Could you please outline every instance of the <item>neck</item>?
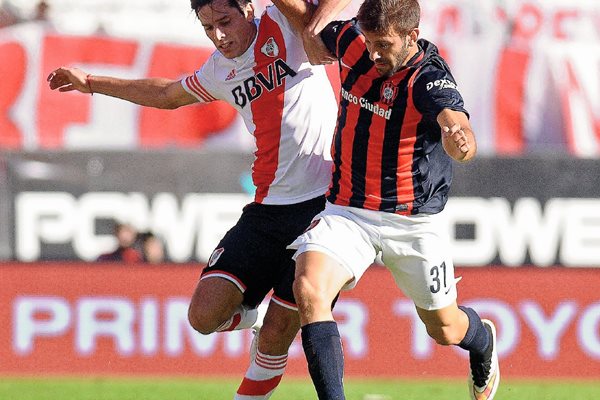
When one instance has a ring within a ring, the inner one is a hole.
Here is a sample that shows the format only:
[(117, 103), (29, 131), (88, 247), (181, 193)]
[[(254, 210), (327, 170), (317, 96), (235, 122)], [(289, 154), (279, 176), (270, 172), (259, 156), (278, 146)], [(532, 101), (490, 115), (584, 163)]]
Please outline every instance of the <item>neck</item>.
[(418, 45), (415, 42), (415, 45), (410, 47), (407, 55), (403, 62), (402, 66), (406, 66), (408, 63), (410, 59), (411, 59), (418, 53), (419, 49)]

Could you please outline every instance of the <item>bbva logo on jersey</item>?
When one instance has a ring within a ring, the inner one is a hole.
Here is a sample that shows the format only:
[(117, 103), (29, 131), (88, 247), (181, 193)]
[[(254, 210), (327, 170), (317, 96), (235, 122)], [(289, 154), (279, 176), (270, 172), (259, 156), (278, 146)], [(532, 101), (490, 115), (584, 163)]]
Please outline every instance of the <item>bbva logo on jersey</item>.
[(261, 96), (264, 89), (271, 91), (283, 84), (285, 77), (290, 76), (294, 77), (298, 74), (281, 59), (279, 58), (267, 65), (266, 74), (261, 71), (243, 81), (241, 85), (236, 86), (232, 91), (234, 98), (235, 104), (243, 108), (247, 103), (255, 100)]

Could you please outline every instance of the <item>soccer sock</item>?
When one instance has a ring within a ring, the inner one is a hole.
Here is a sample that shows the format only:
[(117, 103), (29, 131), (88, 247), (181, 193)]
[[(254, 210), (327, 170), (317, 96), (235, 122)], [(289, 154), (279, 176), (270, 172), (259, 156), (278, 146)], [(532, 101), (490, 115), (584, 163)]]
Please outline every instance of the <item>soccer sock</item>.
[(480, 317), (473, 309), (462, 306), (458, 307), (467, 314), (469, 321), (469, 325), (465, 336), (458, 346), (469, 351), (472, 355), (479, 356), (483, 356), (488, 348), (491, 339), (490, 334), (481, 321)]
[(343, 377), (344, 363), (342, 345), (337, 325), (335, 321), (323, 321), (308, 324), (302, 327), (301, 337), (304, 350), (307, 359), (309, 372), (320, 400), (344, 400)]
[(251, 328), (257, 320), (258, 316), (258, 312), (256, 308), (250, 309), (240, 305), (236, 309), (232, 317), (220, 325), (215, 331), (217, 332), (221, 332), (237, 330)]
[(278, 385), (282, 378), (287, 362), (288, 354), (275, 356), (267, 355), (258, 351), (255, 358), (251, 363), (242, 382), (239, 387), (233, 400), (258, 400), (269, 399)]

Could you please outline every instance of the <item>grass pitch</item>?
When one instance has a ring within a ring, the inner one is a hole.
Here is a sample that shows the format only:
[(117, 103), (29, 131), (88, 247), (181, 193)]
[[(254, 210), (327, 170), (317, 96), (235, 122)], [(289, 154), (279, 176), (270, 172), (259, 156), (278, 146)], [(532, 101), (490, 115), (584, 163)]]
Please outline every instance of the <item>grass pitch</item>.
[[(167, 379), (163, 378), (155, 379), (60, 378), (0, 378), (0, 399), (5, 400), (231, 400), (238, 385), (238, 379)], [(347, 400), (453, 400), (468, 399), (466, 382), (451, 381), (367, 380), (347, 379), (346, 388)], [(500, 400), (600, 400), (600, 381), (530, 381), (503, 379), (495, 399)], [(309, 379), (285, 379), (270, 400), (316, 400), (316, 394)]]

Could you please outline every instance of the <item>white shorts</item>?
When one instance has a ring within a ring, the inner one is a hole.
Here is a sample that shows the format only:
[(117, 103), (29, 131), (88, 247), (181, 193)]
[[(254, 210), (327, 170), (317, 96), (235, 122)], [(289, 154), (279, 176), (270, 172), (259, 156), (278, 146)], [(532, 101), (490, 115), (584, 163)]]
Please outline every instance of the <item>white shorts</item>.
[(453, 264), (449, 250), (447, 226), (444, 222), (444, 213), (406, 216), (327, 203), (326, 208), (314, 218), (310, 229), (296, 239), (288, 248), (295, 249), (294, 260), (300, 254), (310, 250), (324, 253), (336, 260), (353, 275), (353, 280), (343, 288), (352, 289), (380, 252), (383, 262), (393, 275), (397, 285), (419, 308), (430, 310), (441, 309), (453, 303), (457, 296)]

